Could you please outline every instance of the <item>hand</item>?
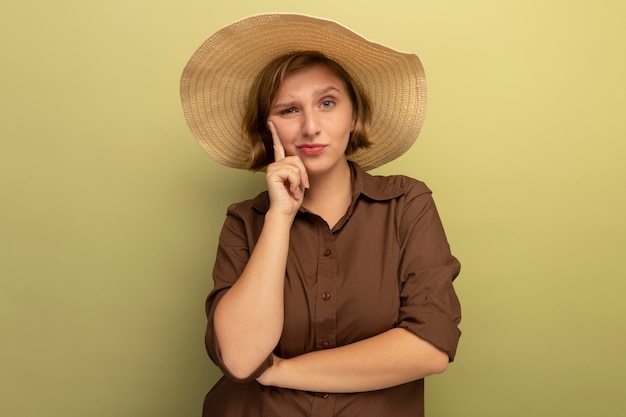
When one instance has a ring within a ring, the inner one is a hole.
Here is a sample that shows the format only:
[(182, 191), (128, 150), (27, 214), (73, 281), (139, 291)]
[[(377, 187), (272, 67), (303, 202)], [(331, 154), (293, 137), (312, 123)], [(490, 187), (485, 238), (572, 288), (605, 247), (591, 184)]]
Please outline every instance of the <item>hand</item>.
[(266, 179), (270, 201), (270, 209), (282, 214), (293, 217), (301, 206), (304, 196), (304, 190), (309, 187), (308, 175), (301, 159), (297, 156), (286, 156), (285, 151), (274, 125), (271, 121), (268, 121), (268, 126), (272, 135), (273, 142), (275, 162), (269, 165), (266, 172)]

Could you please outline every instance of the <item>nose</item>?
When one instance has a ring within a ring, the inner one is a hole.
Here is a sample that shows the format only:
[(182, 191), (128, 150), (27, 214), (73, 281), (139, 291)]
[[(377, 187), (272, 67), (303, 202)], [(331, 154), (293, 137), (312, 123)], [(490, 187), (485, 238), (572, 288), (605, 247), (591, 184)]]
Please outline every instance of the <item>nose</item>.
[(316, 137), (320, 132), (320, 126), (318, 118), (314, 111), (303, 112), (302, 129), (303, 133), (305, 137)]

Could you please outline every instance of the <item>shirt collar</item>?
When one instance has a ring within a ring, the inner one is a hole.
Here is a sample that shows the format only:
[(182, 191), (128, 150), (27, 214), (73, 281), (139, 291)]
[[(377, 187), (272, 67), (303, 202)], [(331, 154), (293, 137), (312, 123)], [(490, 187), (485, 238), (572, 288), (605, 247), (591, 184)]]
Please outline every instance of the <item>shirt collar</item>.
[[(381, 176), (374, 176), (366, 172), (356, 162), (348, 161), (351, 169), (352, 181), (352, 202), (351, 206), (354, 206), (355, 201), (362, 195), (372, 200), (379, 201), (384, 201), (396, 198), (404, 194), (404, 190), (396, 186)], [(261, 213), (266, 213), (269, 209), (269, 197), (267, 192), (263, 192), (253, 199), (252, 206)]]
[(373, 200), (380, 201), (390, 200), (398, 197), (404, 194), (404, 190), (394, 185), (384, 177), (380, 176), (374, 176), (366, 172), (357, 164), (351, 161), (349, 161), (352, 173), (352, 190), (353, 200), (356, 200), (361, 194)]

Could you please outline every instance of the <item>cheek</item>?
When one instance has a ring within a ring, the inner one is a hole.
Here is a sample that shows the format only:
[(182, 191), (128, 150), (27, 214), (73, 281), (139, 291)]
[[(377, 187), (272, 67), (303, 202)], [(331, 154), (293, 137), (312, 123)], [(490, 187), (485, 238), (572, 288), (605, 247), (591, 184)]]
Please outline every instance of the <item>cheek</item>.
[(294, 132), (294, 128), (292, 124), (283, 122), (274, 122), (274, 126), (275, 126), (278, 137), (283, 146), (286, 150), (294, 143), (297, 132)]

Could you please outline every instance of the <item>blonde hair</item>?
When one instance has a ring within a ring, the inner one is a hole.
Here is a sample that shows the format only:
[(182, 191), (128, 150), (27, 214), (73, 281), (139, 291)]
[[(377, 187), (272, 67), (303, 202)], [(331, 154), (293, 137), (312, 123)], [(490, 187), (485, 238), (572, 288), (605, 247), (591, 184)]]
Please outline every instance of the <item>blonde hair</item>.
[(250, 144), (251, 150), (248, 162), (248, 170), (258, 170), (263, 168), (274, 161), (273, 142), (267, 123), (273, 101), (282, 82), (289, 75), (297, 71), (314, 66), (322, 66), (328, 69), (344, 83), (351, 101), (356, 122), (346, 150), (346, 156), (361, 148), (368, 148), (371, 144), (368, 136), (371, 119), (371, 105), (368, 98), (362, 89), (344, 68), (335, 61), (328, 58), (321, 53), (312, 51), (306, 51), (284, 55), (270, 62), (259, 74), (255, 83), (249, 92), (247, 105), (243, 121), (243, 132)]

